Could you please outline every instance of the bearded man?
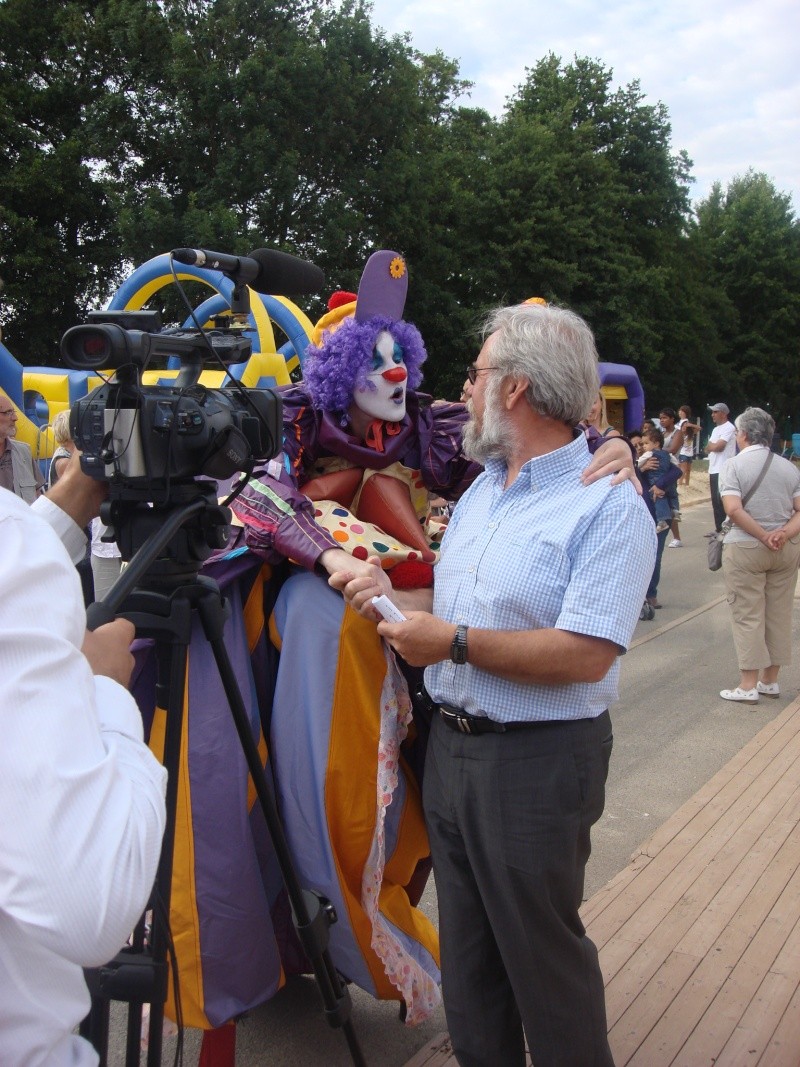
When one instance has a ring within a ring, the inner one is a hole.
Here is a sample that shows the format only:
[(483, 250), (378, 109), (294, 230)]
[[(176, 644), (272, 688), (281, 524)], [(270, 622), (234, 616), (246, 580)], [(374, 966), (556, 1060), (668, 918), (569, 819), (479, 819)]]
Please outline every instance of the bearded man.
[(631, 484), (613, 488), (609, 477), (583, 487), (582, 474), (590, 458), (585, 437), (573, 430), (598, 393), (597, 355), (589, 326), (570, 311), (540, 304), (495, 310), (486, 323), (486, 340), (468, 375), (473, 385), (463, 451), (486, 468), (457, 504), (443, 540), (433, 590), (395, 591), (385, 571), (330, 580), (363, 616), (375, 618), (371, 597), (387, 593), (408, 617), (403, 623), (379, 623), (377, 630), (410, 664), (426, 666), (425, 683), (434, 713), (425, 770), (424, 806), (438, 894), (444, 1002), (453, 1049), (461, 1067), (524, 1067), (526, 1037), (536, 1067), (610, 1067), (603, 982), (596, 951), (579, 918), (592, 825), (601, 817), (613, 734), (608, 709), (617, 696), (618, 658), (631, 639), (654, 563), (656, 543), (652, 520)]

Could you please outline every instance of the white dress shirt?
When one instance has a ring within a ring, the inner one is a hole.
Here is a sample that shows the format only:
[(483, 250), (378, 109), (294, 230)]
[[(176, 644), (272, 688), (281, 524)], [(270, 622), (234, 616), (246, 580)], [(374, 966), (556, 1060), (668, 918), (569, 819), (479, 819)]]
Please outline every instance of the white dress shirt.
[(71, 519), (45, 498), (30, 507), (5, 490), (0, 490), (0, 875), (0, 1063), (5, 1067), (97, 1064), (97, 1056), (88, 1044), (71, 1033), (90, 1007), (81, 967), (100, 965), (116, 955), (145, 906), (156, 871), (164, 825), (165, 771), (143, 744), (141, 716), (131, 694), (110, 678), (95, 676), (81, 651), (85, 630), (85, 616), (79, 580), (67, 552), (81, 557), (86, 540)]

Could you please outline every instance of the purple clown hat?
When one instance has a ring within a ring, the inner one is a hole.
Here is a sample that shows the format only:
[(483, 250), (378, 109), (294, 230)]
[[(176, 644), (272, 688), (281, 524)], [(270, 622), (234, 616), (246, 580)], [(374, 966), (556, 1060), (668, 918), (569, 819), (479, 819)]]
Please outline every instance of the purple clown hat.
[(355, 314), (356, 321), (362, 323), (379, 316), (386, 317), (398, 321), (402, 319), (408, 286), (408, 273), (404, 257), (395, 251), (381, 250), (372, 254), (366, 264), (359, 284)]

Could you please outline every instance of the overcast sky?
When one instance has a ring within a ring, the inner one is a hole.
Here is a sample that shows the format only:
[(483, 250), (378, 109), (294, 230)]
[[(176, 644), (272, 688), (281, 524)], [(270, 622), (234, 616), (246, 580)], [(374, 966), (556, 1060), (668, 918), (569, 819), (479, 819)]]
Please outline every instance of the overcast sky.
[(664, 102), (670, 114), (673, 152), (685, 149), (693, 163), (692, 199), (703, 198), (717, 179), (724, 185), (751, 167), (770, 176), (779, 192), (791, 194), (795, 213), (800, 216), (800, 2), (791, 0), (599, 0), (374, 0), (372, 22), (391, 34), (410, 31), (413, 45), (425, 53), (438, 50), (459, 61), (461, 76), (475, 83), (469, 102), (500, 116), (507, 97), (525, 80), (525, 70), (552, 51), (566, 64), (576, 55), (598, 60), (612, 72), (615, 89), (637, 79), (648, 103)]

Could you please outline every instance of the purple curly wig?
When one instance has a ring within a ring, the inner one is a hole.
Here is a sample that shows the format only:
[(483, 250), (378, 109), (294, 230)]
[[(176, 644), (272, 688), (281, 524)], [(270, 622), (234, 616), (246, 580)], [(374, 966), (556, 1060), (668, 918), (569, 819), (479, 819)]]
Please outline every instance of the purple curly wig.
[(310, 344), (305, 355), (304, 383), (315, 407), (326, 412), (345, 412), (350, 407), (356, 387), (365, 387), (368, 373), (371, 369), (375, 341), (381, 331), (388, 331), (402, 349), (408, 373), (408, 387), (415, 390), (422, 381), (421, 365), (427, 357), (421, 334), (413, 324), (380, 316), (376, 316), (363, 324), (349, 317), (335, 331), (325, 334), (320, 348)]

